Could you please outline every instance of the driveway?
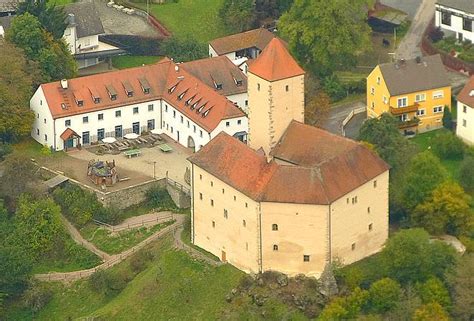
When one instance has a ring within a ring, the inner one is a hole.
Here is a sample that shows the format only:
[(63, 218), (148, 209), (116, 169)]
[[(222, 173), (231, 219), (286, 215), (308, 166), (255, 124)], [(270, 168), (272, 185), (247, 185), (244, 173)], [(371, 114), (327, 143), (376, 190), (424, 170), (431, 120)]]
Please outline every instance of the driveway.
[[(338, 135), (342, 135), (342, 124), (344, 120), (350, 113), (354, 109), (360, 108), (361, 107), (365, 107), (365, 101), (358, 101), (336, 106), (331, 108), (329, 117), (325, 124), (321, 127), (330, 132)], [(358, 132), (358, 128), (354, 129)], [(356, 126), (355, 124), (352, 126)]]
[(103, 25), (106, 34), (128, 35), (132, 35), (148, 37), (156, 37), (161, 34), (145, 20), (147, 19), (134, 15), (129, 15), (121, 11), (106, 6), (107, 1), (99, 0), (93, 0), (94, 3)]
[[(435, 12), (435, 6), (436, 0), (423, 0), (419, 6), (415, 15), (412, 21), (412, 23), (407, 33), (399, 45), (396, 51), (396, 59), (412, 59), (422, 55), (420, 47), (421, 42), (423, 34), (433, 17)], [(414, 0), (406, 0), (406, 2), (417, 2)]]

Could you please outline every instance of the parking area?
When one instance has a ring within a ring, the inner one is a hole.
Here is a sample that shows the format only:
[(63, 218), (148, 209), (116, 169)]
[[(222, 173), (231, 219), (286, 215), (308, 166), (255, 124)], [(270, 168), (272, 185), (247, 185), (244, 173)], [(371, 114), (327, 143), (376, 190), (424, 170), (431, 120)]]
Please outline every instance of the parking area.
[(131, 15), (116, 9), (107, 6), (107, 1), (99, 0), (93, 0), (94, 3), (103, 25), (106, 34), (129, 35), (148, 37), (157, 37), (161, 35), (158, 31), (147, 22), (145, 18), (135, 15)]

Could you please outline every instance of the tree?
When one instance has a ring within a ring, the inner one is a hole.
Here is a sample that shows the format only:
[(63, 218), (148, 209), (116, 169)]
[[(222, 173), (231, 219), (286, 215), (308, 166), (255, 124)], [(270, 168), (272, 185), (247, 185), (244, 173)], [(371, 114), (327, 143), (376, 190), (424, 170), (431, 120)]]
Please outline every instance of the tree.
[(35, 175), (36, 168), (32, 162), (24, 155), (14, 153), (7, 158), (4, 162), (4, 171), (2, 179), (0, 181), (0, 194), (4, 195), (7, 201), (15, 201), (22, 193), (33, 193), (35, 190), (35, 186), (37, 182)]
[(375, 282), (370, 286), (369, 293), (369, 309), (377, 313), (383, 313), (392, 309), (397, 306), (399, 302), (401, 293), (401, 288), (399, 283), (389, 278), (384, 278)]
[(388, 163), (392, 167), (392, 171), (396, 172), (399, 171), (409, 163), (416, 150), (416, 146), (401, 135), (398, 129), (398, 122), (394, 117), (387, 113), (383, 113), (380, 118), (372, 118), (365, 121), (360, 130), (358, 139), (373, 144), (378, 155)]
[(288, 40), (291, 51), (306, 68), (321, 76), (330, 75), (334, 70), (346, 69), (355, 65), (357, 57), (371, 47), (370, 38), (370, 29), (367, 23), (367, 11), (366, 0), (338, 0), (334, 1), (314, 0), (295, 0), (290, 9), (280, 17), (278, 27), (284, 38)]
[(445, 310), (442, 307), (442, 306), (437, 303), (430, 303), (422, 306), (418, 309), (415, 312), (412, 318), (412, 321), (434, 321), (432, 320), (441, 321), (448, 321), (449, 317)]
[(73, 78), (76, 72), (76, 64), (63, 39), (54, 39), (52, 35), (43, 29), (42, 25), (36, 17), (27, 12), (14, 18), (11, 26), (7, 33), (7, 40), (25, 51), (27, 58), (38, 62), (41, 72), (41, 81), (44, 82), (66, 78)]
[(313, 126), (320, 127), (326, 124), (327, 120), (329, 116), (330, 108), (330, 104), (331, 102), (329, 96), (325, 92), (321, 91), (306, 104), (305, 111), (305, 123)]
[(459, 180), (461, 184), (466, 190), (470, 191), (474, 191), (474, 157), (472, 156), (468, 156), (463, 160), (460, 166)]
[(438, 235), (446, 233), (456, 235), (458, 235), (471, 230), (473, 226), (473, 215), (470, 207), (471, 197), (465, 193), (461, 186), (455, 182), (447, 181), (442, 183), (434, 189), (431, 196), (426, 199), (426, 201), (416, 206), (411, 216), (413, 223), (417, 226), (423, 227), (430, 233)]
[(56, 6), (56, 3), (51, 3), (46, 0), (27, 0), (18, 3), (17, 15), (21, 15), (25, 13), (28, 13), (38, 18), (38, 20), (41, 24), (45, 30), (52, 34), (55, 39), (61, 39), (67, 26), (66, 19), (67, 16), (62, 7)]
[(445, 105), (442, 119), (442, 123), (445, 128), (449, 130), (452, 130), (453, 126), (453, 123), (452, 114), (449, 107)]
[(449, 274), (448, 279), (449, 286), (453, 300), (453, 313), (457, 318), (459, 320), (471, 321), (474, 316), (474, 272), (474, 254), (470, 253), (462, 257), (452, 272)]
[(33, 256), (37, 257), (42, 254), (50, 252), (56, 243), (63, 240), (65, 233), (61, 218), (61, 211), (59, 206), (55, 204), (53, 200), (47, 199), (34, 200), (27, 196), (21, 196), (19, 202), (18, 207), (15, 213), (15, 222), (17, 226), (18, 234), (20, 235), (24, 245), (30, 252)]
[(438, 158), (429, 151), (425, 151), (413, 157), (405, 172), (403, 179), (403, 184), (401, 188), (401, 198), (406, 209), (413, 209), (419, 204), (425, 201), (436, 187), (447, 179), (448, 175), (445, 169), (440, 162)]
[(195, 60), (207, 57), (208, 55), (207, 46), (198, 42), (192, 38), (178, 38), (172, 37), (163, 41), (160, 47), (162, 53), (167, 56), (171, 58), (176, 62), (183, 62)]
[(430, 278), (424, 283), (418, 285), (417, 288), (419, 295), (422, 300), (423, 304), (434, 303), (439, 303), (443, 307), (447, 309), (451, 306), (451, 299), (448, 291), (442, 282), (437, 278)]
[(254, 0), (224, 0), (222, 6), (219, 10), (219, 16), (222, 21), (224, 25), (228, 27), (230, 32), (241, 32), (250, 29), (254, 22), (255, 18), (254, 11), (255, 13), (255, 4)]
[(389, 239), (386, 244), (380, 255), (380, 266), (386, 276), (398, 280), (401, 284), (413, 283), (426, 280), (432, 276), (441, 277), (449, 266), (450, 268), (455, 262), (455, 252), (450, 246), (438, 241), (431, 241), (427, 232), (421, 229), (410, 229), (406, 230), (402, 230)]
[[(34, 115), (29, 108), (29, 101), (31, 94), (35, 77), (38, 73), (35, 65), (25, 59), (23, 52), (14, 46), (3, 41), (0, 41), (0, 55), (2, 62), (0, 65), (0, 141), (7, 142), (13, 142), (22, 137), (29, 135), (31, 132), (31, 127), (34, 120)], [(4, 154), (8, 149), (7, 145), (0, 146), (4, 152), (0, 153)]]
[(454, 134), (450, 132), (447, 132), (437, 135), (432, 147), (434, 152), (439, 158), (444, 159), (462, 159), (464, 155), (465, 149), (466, 148), (464, 142), (458, 137)]
[(369, 295), (368, 291), (359, 288), (355, 288), (349, 296), (343, 297), (339, 297), (335, 298), (332, 302), (325, 307), (320, 315), (318, 320), (325, 321), (355, 319), (359, 314), (368, 301)]

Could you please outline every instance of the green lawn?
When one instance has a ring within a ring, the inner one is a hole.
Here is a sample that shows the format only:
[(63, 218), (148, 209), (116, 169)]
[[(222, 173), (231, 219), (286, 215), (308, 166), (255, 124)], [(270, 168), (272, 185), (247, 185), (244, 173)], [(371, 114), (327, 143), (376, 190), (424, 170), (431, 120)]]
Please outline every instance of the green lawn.
[(29, 137), (13, 145), (13, 150), (18, 153), (25, 155), (26, 157), (38, 159), (49, 158), (47, 157), (61, 158), (66, 156), (66, 153), (62, 151), (58, 152), (50, 152), (49, 148), (43, 146), (30, 137)]
[(81, 246), (75, 243), (72, 239), (68, 238), (65, 242), (63, 253), (56, 253), (50, 256), (40, 259), (39, 262), (34, 265), (33, 273), (66, 272), (91, 268), (100, 264), (101, 262), (100, 258)]
[[(262, 307), (256, 306), (248, 295), (242, 295), (231, 303), (226, 302), (225, 298), (240, 282), (245, 274), (229, 265), (213, 267), (190, 258), (185, 252), (173, 249), (171, 237), (152, 244), (150, 251), (154, 252), (155, 259), (141, 272), (130, 281), (122, 292), (114, 296), (107, 296), (93, 291), (86, 279), (69, 285), (54, 283), (49, 284), (54, 294), (52, 300), (40, 312), (33, 316), (31, 311), (21, 306), (20, 302), (8, 308), (6, 319), (11, 320), (82, 320), (86, 317), (100, 317), (100, 320), (214, 320), (218, 319), (235, 320), (304, 320), (304, 316), (294, 308), (290, 308), (281, 302), (280, 298), (269, 298)], [(130, 275), (130, 263), (133, 257), (110, 269), (112, 273)], [(263, 310), (266, 314), (265, 319), (261, 315)]]
[(98, 248), (110, 254), (118, 254), (134, 246), (147, 238), (156, 232), (174, 223), (174, 221), (170, 221), (150, 227), (138, 227), (135, 229), (113, 233), (103, 228), (91, 223), (87, 225), (80, 231), (84, 238), (95, 244)]
[[(445, 128), (440, 129), (421, 134), (416, 135), (412, 140), (419, 146), (421, 151), (423, 151), (431, 149), (433, 139), (439, 134), (447, 131)], [(453, 179), (458, 180), (459, 178), (459, 169), (461, 160), (445, 160), (441, 159), (441, 162), (448, 171), (450, 175)]]
[[(207, 43), (211, 40), (225, 35), (225, 28), (220, 22), (218, 15), (218, 11), (224, 0), (180, 0), (175, 2), (170, 2), (162, 5), (158, 4), (151, 4), (150, 9), (151, 14), (155, 17), (174, 35), (178, 37), (191, 37), (203, 43)], [(137, 0), (137, 6), (146, 9), (146, 3)]]
[(155, 63), (162, 59), (164, 57), (158, 56), (138, 56), (128, 55), (125, 55), (121, 56), (117, 56), (112, 58), (112, 63), (113, 67), (118, 69), (122, 69), (141, 66), (143, 65), (147, 65)]

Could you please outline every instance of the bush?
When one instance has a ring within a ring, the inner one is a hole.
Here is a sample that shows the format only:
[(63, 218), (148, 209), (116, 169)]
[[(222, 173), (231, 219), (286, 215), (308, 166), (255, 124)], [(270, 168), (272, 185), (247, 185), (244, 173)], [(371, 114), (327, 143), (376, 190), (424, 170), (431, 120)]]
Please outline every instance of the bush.
[(382, 313), (390, 310), (396, 307), (399, 302), (401, 293), (401, 288), (399, 283), (389, 278), (384, 278), (377, 281), (372, 284), (369, 290), (369, 309), (377, 313)]
[(437, 278), (431, 278), (422, 284), (418, 284), (417, 287), (418, 292), (421, 299), (424, 304), (434, 303), (438, 303), (445, 308), (449, 308), (451, 305), (451, 300), (448, 291), (442, 282)]
[(415, 312), (412, 318), (413, 321), (434, 321), (432, 320), (441, 321), (448, 321), (449, 317), (442, 307), (437, 303), (432, 303), (421, 306), (419, 309), (418, 308)]
[(151, 187), (146, 193), (146, 199), (149, 206), (162, 210), (169, 210), (176, 209), (176, 206), (165, 188), (157, 187)]
[(154, 256), (152, 252), (143, 250), (137, 253), (137, 254), (133, 256), (130, 262), (130, 267), (134, 273), (138, 274), (142, 271), (147, 267), (148, 263), (154, 259)]
[(463, 141), (457, 136), (450, 132), (446, 132), (436, 136), (433, 143), (433, 151), (439, 158), (444, 159), (462, 159), (465, 151), (465, 145)]
[(468, 156), (463, 160), (460, 166), (460, 174), (459, 178), (460, 182), (464, 189), (468, 190), (469, 191), (474, 191), (474, 157), (472, 156)]
[(37, 283), (39, 282), (35, 282), (30, 284), (28, 288), (23, 295), (23, 302), (29, 309), (35, 313), (41, 310), (45, 306), (49, 303), (53, 296), (52, 290), (48, 288), (45, 284)]
[(335, 101), (340, 100), (345, 97), (346, 97), (346, 90), (344, 86), (336, 75), (332, 75), (323, 79), (322, 84), (323, 90), (330, 96), (332, 101)]
[(84, 190), (76, 185), (68, 184), (64, 188), (56, 189), (53, 193), (54, 200), (60, 205), (64, 214), (75, 224), (80, 227), (81, 227), (88, 223), (93, 218), (103, 220), (108, 224), (107, 219), (110, 214), (97, 199), (97, 197), (94, 193)]
[(10, 144), (4, 143), (0, 143), (0, 161), (3, 161), (5, 157), (6, 156), (12, 152), (13, 150)]
[(109, 296), (118, 294), (124, 289), (129, 281), (130, 281), (128, 276), (125, 272), (120, 274), (111, 272), (110, 270), (97, 270), (89, 279), (89, 285), (93, 291)]
[(176, 62), (184, 62), (191, 61), (207, 57), (208, 53), (207, 45), (200, 43), (196, 40), (192, 38), (188, 38), (180, 39), (174, 37), (170, 37), (162, 42), (160, 47), (162, 54), (171, 58)]

